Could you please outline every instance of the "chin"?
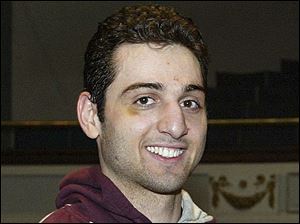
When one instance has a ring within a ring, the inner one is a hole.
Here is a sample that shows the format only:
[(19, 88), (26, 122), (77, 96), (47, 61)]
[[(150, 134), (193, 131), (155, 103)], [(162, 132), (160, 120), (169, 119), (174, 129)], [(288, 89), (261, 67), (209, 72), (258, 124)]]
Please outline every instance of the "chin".
[(143, 186), (147, 189), (155, 193), (160, 194), (164, 194), (164, 195), (168, 194), (172, 194), (172, 195), (180, 193), (185, 182), (181, 178), (181, 181), (178, 181), (178, 179), (176, 180), (171, 180), (173, 181), (167, 180), (165, 182), (161, 182), (155, 183), (156, 182), (147, 183)]
[(179, 187), (175, 188), (170, 188), (154, 187), (147, 187), (147, 189), (157, 194), (168, 195), (175, 195), (180, 193), (182, 188), (183, 187), (177, 188)]

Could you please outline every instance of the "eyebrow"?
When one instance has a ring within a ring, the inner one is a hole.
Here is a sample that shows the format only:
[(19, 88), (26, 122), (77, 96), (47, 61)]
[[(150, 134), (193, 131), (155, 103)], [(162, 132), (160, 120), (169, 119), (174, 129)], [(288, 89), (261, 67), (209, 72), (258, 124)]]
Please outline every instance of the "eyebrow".
[[(131, 91), (134, 90), (142, 88), (146, 88), (159, 90), (161, 91), (165, 89), (164, 85), (162, 83), (156, 82), (154, 83), (135, 83), (127, 87), (127, 88), (122, 91), (121, 96), (125, 95), (126, 93)], [(206, 92), (205, 88), (201, 85), (189, 84), (183, 88), (183, 92), (200, 91), (204, 93), (206, 93)]]
[(200, 91), (204, 93), (206, 93), (206, 89), (201, 85), (189, 84), (191, 85), (186, 85), (188, 86), (184, 87), (184, 92), (189, 92), (193, 91), (197, 90), (195, 91)]
[(146, 88), (159, 90), (163, 90), (164, 88), (162, 83), (161, 83), (155, 82), (157, 83), (135, 83), (129, 86), (124, 90), (122, 91), (121, 96), (130, 91), (141, 88)]

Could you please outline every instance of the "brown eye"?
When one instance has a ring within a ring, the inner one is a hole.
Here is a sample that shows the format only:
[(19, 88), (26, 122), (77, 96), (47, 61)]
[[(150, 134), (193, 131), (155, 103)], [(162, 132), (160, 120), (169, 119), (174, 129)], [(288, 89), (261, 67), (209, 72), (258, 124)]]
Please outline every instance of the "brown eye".
[(141, 98), (137, 101), (141, 104), (143, 104), (143, 105), (148, 103), (149, 99), (147, 97), (143, 97)]
[(200, 108), (200, 107), (199, 103), (193, 100), (186, 100), (181, 103), (180, 104), (182, 107), (187, 108), (194, 110), (196, 110)]
[(136, 104), (140, 106), (145, 107), (150, 106), (155, 103), (155, 100), (153, 98), (146, 96), (147, 97), (142, 97), (135, 101), (135, 105)]
[(184, 106), (187, 107), (192, 107), (192, 102), (190, 101), (184, 101)]

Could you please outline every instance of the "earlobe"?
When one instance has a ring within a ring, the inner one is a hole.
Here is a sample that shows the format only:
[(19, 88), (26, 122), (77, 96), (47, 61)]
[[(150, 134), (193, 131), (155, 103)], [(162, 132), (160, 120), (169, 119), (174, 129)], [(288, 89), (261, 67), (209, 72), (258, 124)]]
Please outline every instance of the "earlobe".
[(94, 139), (98, 137), (101, 133), (101, 124), (98, 118), (96, 104), (93, 104), (90, 100), (90, 93), (86, 92), (82, 92), (79, 97), (78, 99), (77, 106), (77, 114), (78, 120), (82, 129), (88, 137)]

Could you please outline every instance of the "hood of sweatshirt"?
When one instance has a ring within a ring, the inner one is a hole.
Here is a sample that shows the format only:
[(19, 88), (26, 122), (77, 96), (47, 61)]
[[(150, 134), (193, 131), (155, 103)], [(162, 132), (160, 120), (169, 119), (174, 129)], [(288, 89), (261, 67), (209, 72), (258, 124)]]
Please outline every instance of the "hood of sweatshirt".
[[(56, 200), (56, 204), (57, 210), (44, 218), (42, 222), (55, 222), (59, 221), (68, 222), (110, 223), (120, 222), (121, 223), (150, 223), (151, 221), (136, 209), (110, 179), (103, 174), (99, 165), (81, 169), (68, 174), (63, 180), (60, 185), (60, 191)], [(186, 191), (182, 190), (182, 201), (181, 205), (182, 209), (182, 215), (178, 222), (181, 223), (195, 223), (214, 222), (213, 217), (207, 214), (199, 208), (197, 206)]]
[(76, 215), (80, 215), (89, 222), (137, 222), (148, 223), (151, 221), (147, 218), (135, 208), (113, 183), (113, 182), (102, 173), (99, 165), (88, 168), (85, 168), (71, 173), (63, 179), (60, 185), (60, 191), (56, 200), (56, 206), (58, 209), (67, 205), (71, 206)]

